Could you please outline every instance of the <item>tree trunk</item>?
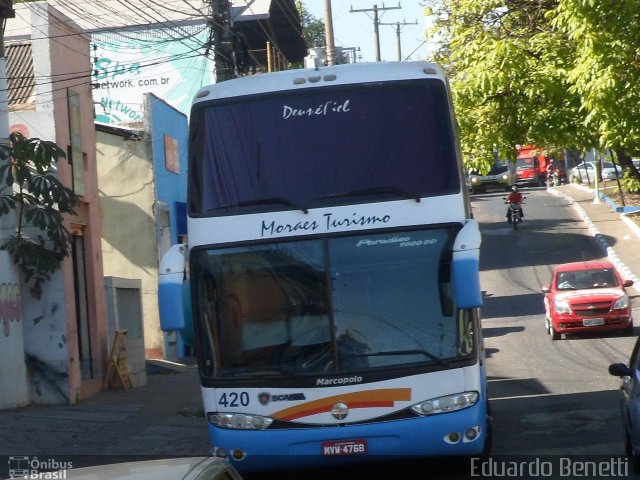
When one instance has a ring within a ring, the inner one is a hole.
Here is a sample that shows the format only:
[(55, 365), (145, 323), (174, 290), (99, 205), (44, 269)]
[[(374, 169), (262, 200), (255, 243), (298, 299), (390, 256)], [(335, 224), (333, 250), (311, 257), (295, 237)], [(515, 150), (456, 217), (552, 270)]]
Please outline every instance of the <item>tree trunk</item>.
[(619, 164), (623, 167), (629, 168), (631, 173), (634, 178), (640, 181), (640, 173), (633, 163), (631, 157), (626, 153), (624, 149), (620, 148), (616, 150), (616, 154)]

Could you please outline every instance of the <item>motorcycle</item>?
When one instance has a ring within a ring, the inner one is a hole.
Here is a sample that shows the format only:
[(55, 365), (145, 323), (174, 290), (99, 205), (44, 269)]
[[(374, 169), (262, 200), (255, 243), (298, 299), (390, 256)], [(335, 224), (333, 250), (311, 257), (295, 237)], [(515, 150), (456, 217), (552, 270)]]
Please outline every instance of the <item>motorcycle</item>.
[(508, 212), (509, 223), (511, 224), (513, 229), (516, 230), (518, 226), (522, 221), (521, 206), (523, 202), (506, 202), (504, 203), (509, 203), (509, 207)]
[(553, 173), (547, 175), (546, 181), (547, 187), (559, 186), (560, 184), (560, 178), (559, 173), (556, 169)]

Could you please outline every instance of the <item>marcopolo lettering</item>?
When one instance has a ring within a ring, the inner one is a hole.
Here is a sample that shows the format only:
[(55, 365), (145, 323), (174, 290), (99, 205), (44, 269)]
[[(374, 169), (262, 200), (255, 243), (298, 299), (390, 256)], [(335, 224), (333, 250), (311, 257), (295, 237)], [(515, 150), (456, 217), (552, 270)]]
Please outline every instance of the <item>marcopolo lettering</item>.
[(329, 378), (318, 378), (316, 384), (318, 386), (322, 386), (341, 385), (348, 384), (359, 383), (363, 381), (363, 376), (351, 376), (353, 377)]

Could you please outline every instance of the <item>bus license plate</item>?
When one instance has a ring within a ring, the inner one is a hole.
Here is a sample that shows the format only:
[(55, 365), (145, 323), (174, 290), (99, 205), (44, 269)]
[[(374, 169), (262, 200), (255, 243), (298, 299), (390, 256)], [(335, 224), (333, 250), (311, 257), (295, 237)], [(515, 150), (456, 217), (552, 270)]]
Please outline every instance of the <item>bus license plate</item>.
[(349, 455), (354, 455), (365, 454), (367, 451), (367, 443), (365, 439), (354, 439), (352, 440), (326, 441), (322, 443), (322, 455), (328, 456)]
[(583, 326), (597, 326), (604, 325), (604, 319), (602, 318), (592, 318), (590, 319), (583, 319)]

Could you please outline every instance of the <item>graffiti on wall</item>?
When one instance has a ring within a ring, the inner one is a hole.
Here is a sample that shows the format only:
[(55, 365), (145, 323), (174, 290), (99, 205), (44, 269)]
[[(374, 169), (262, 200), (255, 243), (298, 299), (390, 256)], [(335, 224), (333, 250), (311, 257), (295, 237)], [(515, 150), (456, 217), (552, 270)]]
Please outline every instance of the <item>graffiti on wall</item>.
[(18, 322), (22, 319), (20, 292), (20, 286), (16, 283), (0, 283), (0, 322), (2, 326), (2, 331), (5, 337), (10, 336), (11, 326), (11, 322)]

